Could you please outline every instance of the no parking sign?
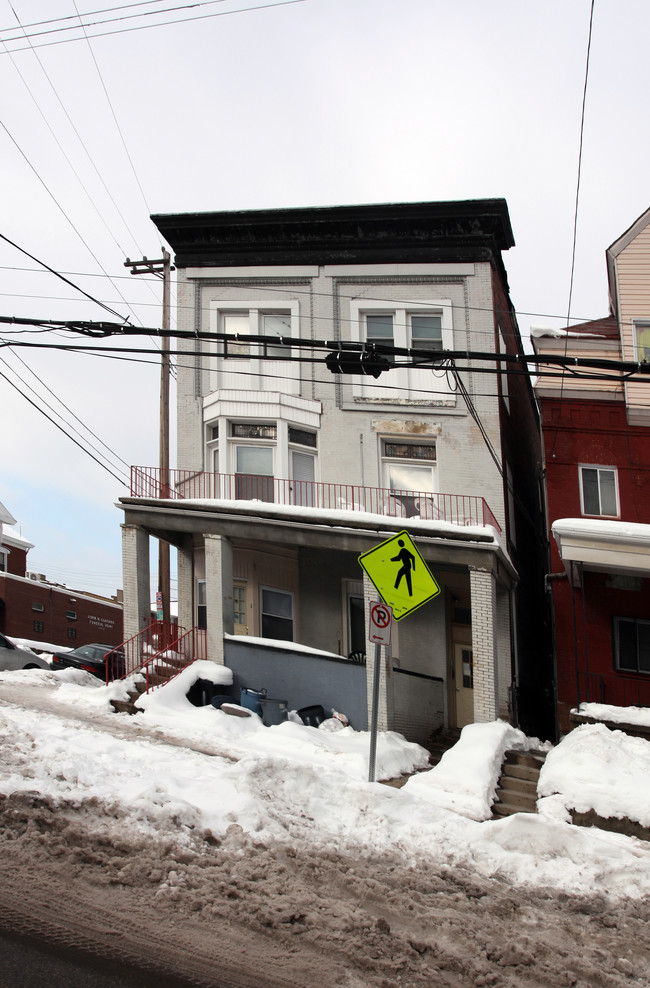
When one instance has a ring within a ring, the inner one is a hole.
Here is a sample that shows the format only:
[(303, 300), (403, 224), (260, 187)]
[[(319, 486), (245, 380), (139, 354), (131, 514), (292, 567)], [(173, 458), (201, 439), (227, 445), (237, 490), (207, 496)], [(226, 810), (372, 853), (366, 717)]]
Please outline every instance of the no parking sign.
[(392, 610), (388, 605), (378, 602), (371, 602), (369, 613), (369, 640), (374, 643), (380, 645), (390, 645), (391, 641), (392, 619)]

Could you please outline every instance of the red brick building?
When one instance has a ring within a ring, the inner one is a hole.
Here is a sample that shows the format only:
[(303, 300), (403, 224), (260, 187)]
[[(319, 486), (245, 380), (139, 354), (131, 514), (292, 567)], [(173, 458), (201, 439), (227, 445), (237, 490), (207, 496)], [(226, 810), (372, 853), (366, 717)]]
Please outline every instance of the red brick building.
[(29, 573), (27, 569), (27, 555), (33, 545), (8, 526), (16, 521), (0, 503), (0, 632), (14, 638), (20, 638), (55, 646), (73, 648), (83, 644), (98, 642), (114, 645), (123, 642), (123, 630), (121, 593), (110, 599), (84, 591), (72, 590), (65, 586), (50, 582), (41, 574)]
[[(585, 700), (623, 706), (650, 706), (650, 378), (638, 373), (629, 378), (619, 373), (606, 378), (604, 369), (587, 377), (540, 377), (536, 389), (541, 406), (546, 463), (546, 481), (552, 570), (546, 581), (554, 611), (558, 719), (561, 732), (569, 728), (569, 711)], [(532, 331), (536, 353), (619, 361), (646, 361), (650, 355), (650, 267), (650, 209), (607, 250), (611, 316), (572, 327), (568, 333)]]

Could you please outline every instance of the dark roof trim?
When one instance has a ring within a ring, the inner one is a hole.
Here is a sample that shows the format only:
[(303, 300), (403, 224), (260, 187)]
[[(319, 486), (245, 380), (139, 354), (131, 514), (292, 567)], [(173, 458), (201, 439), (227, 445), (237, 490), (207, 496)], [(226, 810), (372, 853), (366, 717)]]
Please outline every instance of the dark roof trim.
[(152, 219), (174, 252), (176, 267), (276, 265), (299, 264), (470, 261), (500, 259), (500, 252), (515, 245), (505, 198), (465, 201), (366, 205), (153, 215)]

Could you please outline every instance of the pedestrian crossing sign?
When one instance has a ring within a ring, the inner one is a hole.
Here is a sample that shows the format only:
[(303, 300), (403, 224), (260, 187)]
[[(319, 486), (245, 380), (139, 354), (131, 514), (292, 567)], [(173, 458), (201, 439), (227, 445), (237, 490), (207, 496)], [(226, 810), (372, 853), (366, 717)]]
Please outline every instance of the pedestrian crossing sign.
[(408, 533), (403, 531), (359, 556), (359, 562), (385, 603), (392, 608), (394, 620), (398, 621), (440, 594), (441, 590)]

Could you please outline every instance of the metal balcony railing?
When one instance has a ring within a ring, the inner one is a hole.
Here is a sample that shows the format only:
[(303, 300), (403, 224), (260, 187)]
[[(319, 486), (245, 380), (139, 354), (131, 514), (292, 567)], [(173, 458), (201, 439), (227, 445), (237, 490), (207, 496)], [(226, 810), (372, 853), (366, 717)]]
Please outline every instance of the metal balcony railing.
[(449, 494), (411, 491), (396, 491), (380, 488), (346, 484), (288, 480), (256, 475), (207, 473), (183, 470), (133, 466), (131, 470), (131, 496), (152, 499), (242, 500), (263, 502), (324, 510), (339, 510), (368, 512), (396, 518), (417, 518), (443, 521), (462, 526), (479, 525), (490, 525), (500, 532), (500, 526), (484, 498), (470, 495)]

